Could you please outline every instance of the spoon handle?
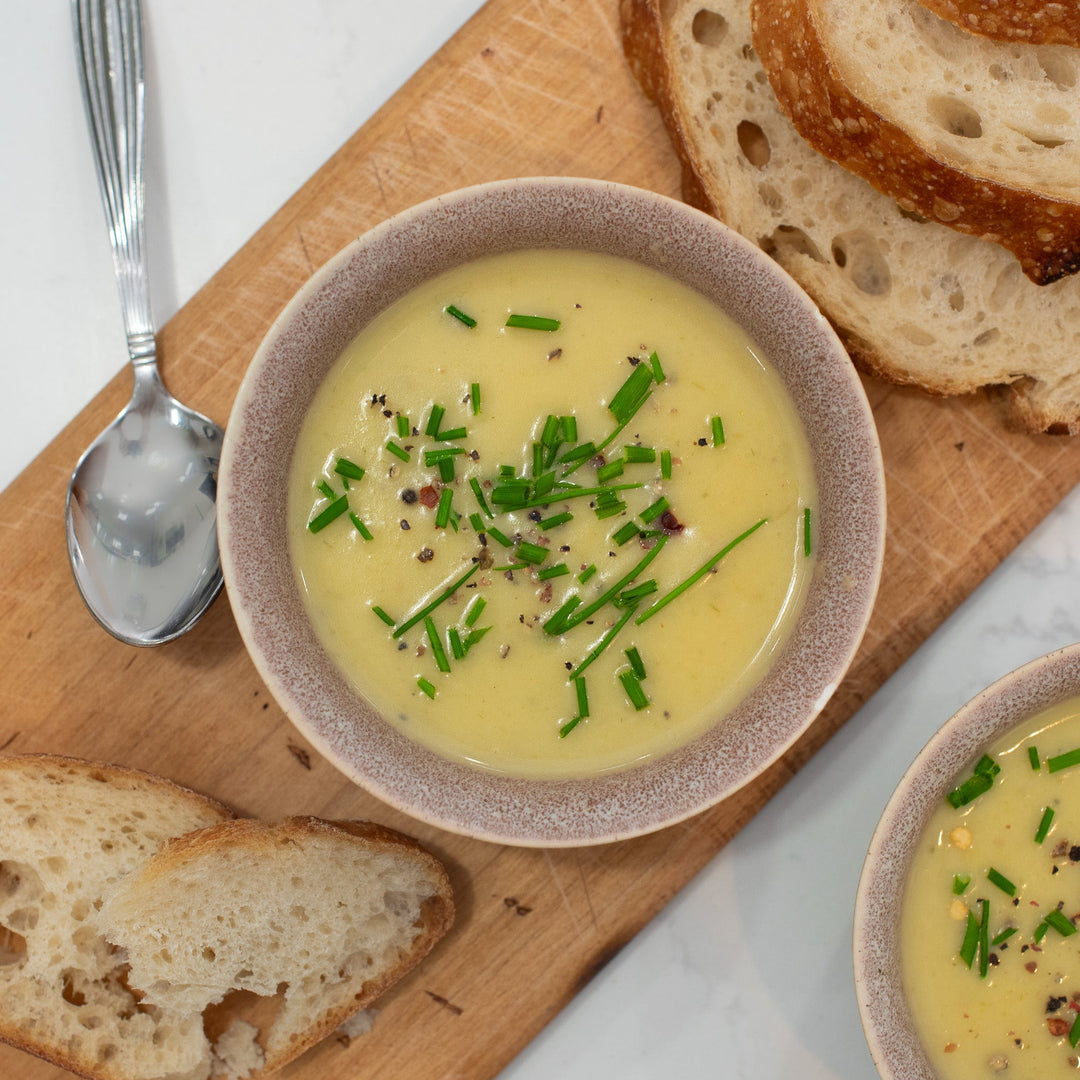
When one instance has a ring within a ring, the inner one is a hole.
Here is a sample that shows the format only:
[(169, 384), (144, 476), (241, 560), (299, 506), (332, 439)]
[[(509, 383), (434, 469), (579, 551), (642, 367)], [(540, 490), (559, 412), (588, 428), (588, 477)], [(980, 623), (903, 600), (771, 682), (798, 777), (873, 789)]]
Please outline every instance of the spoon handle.
[(136, 366), (155, 363), (155, 333), (152, 319), (144, 248), (145, 244), (143, 179), (144, 78), (139, 0), (72, 0), (77, 64), (95, 164), (110, 237), (130, 360)]

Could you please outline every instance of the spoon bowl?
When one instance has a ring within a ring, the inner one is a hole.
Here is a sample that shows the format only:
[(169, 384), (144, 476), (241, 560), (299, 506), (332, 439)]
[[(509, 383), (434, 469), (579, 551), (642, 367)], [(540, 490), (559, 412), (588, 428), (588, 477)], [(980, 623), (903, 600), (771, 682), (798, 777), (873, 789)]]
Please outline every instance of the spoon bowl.
[(112, 247), (134, 384), (131, 402), (83, 455), (71, 477), (66, 506), (66, 527), (69, 558), (79, 592), (95, 619), (118, 639), (139, 646), (163, 644), (193, 627), (222, 586), (222, 576), (216, 530), (216, 485), (223, 433), (211, 420), (179, 403), (166, 389), (158, 372), (145, 257), (142, 170), (144, 91), (139, 0), (72, 0), (77, 59), (92, 146)]

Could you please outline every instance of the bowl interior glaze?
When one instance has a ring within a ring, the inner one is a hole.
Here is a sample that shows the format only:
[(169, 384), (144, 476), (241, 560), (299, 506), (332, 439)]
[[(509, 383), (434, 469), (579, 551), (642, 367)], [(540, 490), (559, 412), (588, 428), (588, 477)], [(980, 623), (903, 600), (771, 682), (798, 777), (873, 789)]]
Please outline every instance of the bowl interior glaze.
[[(498, 182), (445, 195), (406, 211), (372, 229), (318, 271), (280, 315), (259, 349), (240, 388), (228, 426), (219, 482), (219, 530), (228, 595), (246, 645), (271, 692), (300, 731), (351, 779), (405, 812), (448, 829), (500, 842), (542, 846), (586, 844), (625, 838), (669, 825), (713, 805), (760, 773), (806, 729), (842, 679), (865, 629), (879, 580), (884, 540), (884, 481), (876, 429), (860, 382), (834, 332), (798, 286), (758, 249), (707, 215), (654, 193), (601, 181), (541, 178)], [(627, 770), (583, 780), (527, 780), (486, 772), (441, 758), (397, 733), (348, 687), (312, 632), (292, 573), (286, 536), (286, 487), (296, 435), (317, 387), (346, 344), (370, 318), (423, 280), (465, 261), (487, 254), (534, 247), (583, 249), (620, 255), (664, 272), (713, 299), (746, 329), (780, 373), (807, 429), (819, 491), (815, 515), (818, 562), (802, 617), (768, 674), (743, 703), (702, 737), (680, 750)]]
[(900, 915), (904, 891), (914, 852), (927, 822), (963, 771), (999, 736), (1045, 709), (1080, 693), (1080, 645), (1072, 645), (1033, 661), (998, 680), (955, 713), (930, 740), (900, 780), (874, 832), (862, 870), (856, 898), (853, 944), (857, 1000), (867, 1040), (880, 1075), (887, 1080), (939, 1080), (915, 1031), (903, 989), (901, 971)]

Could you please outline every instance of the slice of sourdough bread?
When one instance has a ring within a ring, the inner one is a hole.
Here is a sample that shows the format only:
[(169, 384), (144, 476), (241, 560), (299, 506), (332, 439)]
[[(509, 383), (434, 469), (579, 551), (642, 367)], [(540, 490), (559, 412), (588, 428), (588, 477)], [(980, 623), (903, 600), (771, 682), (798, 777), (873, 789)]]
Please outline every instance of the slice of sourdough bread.
[(1017, 256), (1026, 275), (1041, 285), (1080, 270), (1080, 53), (1070, 47), (999, 43), (958, 29), (914, 0), (753, 0), (754, 44), (783, 109), (809, 144), (911, 210), (961, 231), (1000, 243)]
[(441, 864), (412, 839), (368, 823), (327, 821), (308, 817), (272, 824), (239, 818), (172, 840), (141, 869), (121, 880), (101, 911), (108, 939), (123, 950), (130, 965), (130, 981), (145, 991), (143, 1002), (171, 1012), (198, 1014), (237, 991), (276, 999), (277, 1013), (258, 1041), (265, 1059), (258, 1075), (273, 1070), (323, 1038), (417, 964), (451, 926), (454, 910), (449, 881)]
[(1066, 2), (1056, 2), (1045, 0), (919, 0), (924, 6), (969, 32), (1001, 41), (1014, 41), (1042, 44), (1080, 45), (1080, 6), (1073, 0)]
[(114, 883), (143, 867), (168, 838), (229, 819), (232, 811), (212, 800), (163, 779), (131, 769), (52, 756), (0, 757), (0, 1013), (0, 1038), (83, 1076), (122, 1080), (129, 1077), (185, 1076), (204, 1077), (210, 1073), (211, 1053), (199, 1015), (143, 1008), (128, 984), (123, 959), (105, 939), (99, 910)]
[(1022, 275), (1017, 261), (1003, 248), (952, 230), (904, 210), (856, 176), (814, 151), (797, 133), (779, 106), (753, 46), (748, 0), (621, 0), (623, 46), (633, 71), (648, 96), (656, 101), (684, 168), (684, 197), (766, 249), (806, 289), (839, 331), (854, 359), (866, 371), (940, 395), (967, 394), (987, 385), (1003, 405), (1013, 426), (1029, 431), (1080, 432), (1080, 279), (1073, 277), (1038, 287)]

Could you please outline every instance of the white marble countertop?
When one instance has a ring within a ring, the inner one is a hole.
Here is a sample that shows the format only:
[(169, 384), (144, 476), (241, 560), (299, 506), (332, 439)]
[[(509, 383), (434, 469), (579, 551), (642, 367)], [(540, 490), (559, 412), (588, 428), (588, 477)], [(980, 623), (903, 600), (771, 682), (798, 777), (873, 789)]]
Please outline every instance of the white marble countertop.
[[(1080, 492), (1074, 492), (801, 772), (503, 1073), (506, 1080), (682, 1077), (769, 1080), (870, 1080), (874, 1075), (855, 1006), (850, 957), (851, 909), (862, 858), (877, 817), (900, 774), (935, 728), (984, 685), (1029, 659), (1079, 639)], [(477, 0), (148, 0), (149, 123), (146, 170), (154, 309), (159, 325), (165, 322), (334, 151), (481, 5)], [(0, 434), (0, 485), (7, 485), (123, 365), (123, 343), (109, 254), (75, 78), (66, 3), (6, 3), (7, 32), (0, 39), (0, 206), (4, 223), (4, 259), (0, 261), (0, 399), (8, 403)]]

